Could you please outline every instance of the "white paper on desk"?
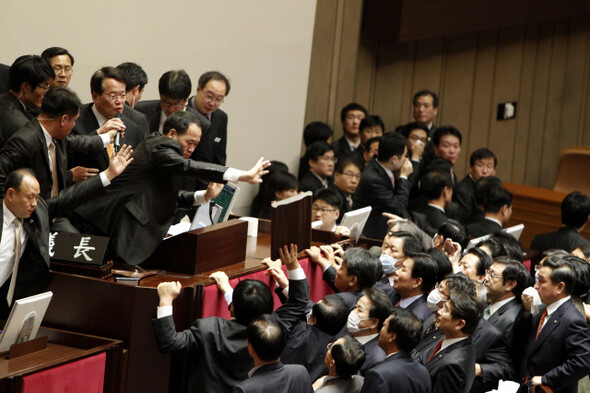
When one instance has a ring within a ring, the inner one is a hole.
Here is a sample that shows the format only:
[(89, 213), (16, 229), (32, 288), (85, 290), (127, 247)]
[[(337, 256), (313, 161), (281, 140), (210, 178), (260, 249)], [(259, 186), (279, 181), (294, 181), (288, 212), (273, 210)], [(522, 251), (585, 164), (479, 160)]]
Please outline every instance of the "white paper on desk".
[(169, 237), (164, 238), (164, 240), (169, 239), (167, 238), (173, 237), (182, 233), (189, 231), (191, 224), (190, 222), (186, 222), (182, 221), (177, 224), (171, 225), (171, 226), (168, 231)]

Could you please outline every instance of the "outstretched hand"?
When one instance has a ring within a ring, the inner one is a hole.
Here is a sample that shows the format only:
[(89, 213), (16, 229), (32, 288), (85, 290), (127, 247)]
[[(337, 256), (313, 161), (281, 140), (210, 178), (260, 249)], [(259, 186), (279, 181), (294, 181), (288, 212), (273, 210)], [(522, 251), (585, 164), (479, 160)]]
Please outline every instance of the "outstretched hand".
[(171, 306), (174, 300), (180, 293), (182, 287), (179, 281), (173, 282), (163, 282), (158, 285), (157, 290), (158, 295), (160, 300), (159, 305), (161, 307), (167, 306)]
[(268, 170), (266, 170), (271, 164), (269, 160), (265, 160), (262, 156), (257, 162), (250, 170), (246, 172), (241, 176), (239, 177), (239, 181), (247, 182), (251, 184), (257, 184), (262, 182), (262, 176), (268, 173)]
[(118, 153), (110, 159), (110, 164), (105, 173), (109, 181), (111, 181), (116, 177), (122, 173), (125, 169), (133, 160), (131, 157), (133, 151), (131, 146), (123, 145)]

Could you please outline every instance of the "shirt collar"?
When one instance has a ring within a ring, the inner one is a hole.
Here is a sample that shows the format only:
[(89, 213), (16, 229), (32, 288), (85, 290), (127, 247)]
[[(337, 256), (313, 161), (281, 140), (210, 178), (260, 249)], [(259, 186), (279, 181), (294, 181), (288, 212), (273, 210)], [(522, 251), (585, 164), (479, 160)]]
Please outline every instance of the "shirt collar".
[(394, 175), (392, 171), (385, 167), (382, 163), (377, 160), (376, 161), (385, 171), (391, 180), (391, 178), (394, 178)]
[(445, 213), (445, 209), (435, 204), (429, 203), (428, 202), (428, 206), (430, 206), (439, 210), (444, 213)]
[(100, 129), (104, 124), (108, 119), (104, 116), (96, 109), (96, 105), (92, 105), (91, 109), (97, 120)]
[(351, 151), (353, 151), (360, 147), (360, 139), (355, 143), (350, 140), (345, 136), (345, 139)]
[(3, 200), (3, 227), (7, 227), (12, 224), (16, 217), (10, 210), (6, 205), (6, 204)]
[(556, 301), (546, 307), (547, 311), (547, 315), (551, 315), (563, 304), (568, 301), (571, 297), (572, 296), (568, 296), (564, 298)]
[(414, 296), (400, 300), (400, 306), (401, 308), (405, 308), (409, 307), (412, 303), (422, 296), (423, 296), (423, 294), (419, 294)]
[(516, 297), (513, 296), (511, 297), (510, 297), (501, 301), (492, 304), (491, 303), (489, 307), (490, 315), (492, 315), (497, 311), (503, 306)]
[(364, 336), (354, 337), (363, 345), (364, 345), (371, 340), (379, 335), (379, 333), (375, 333), (373, 334)]
[(43, 134), (45, 138), (47, 147), (49, 148), (53, 140), (52, 136), (50, 135), (40, 122), (39, 123), (40, 127), (42, 128)]
[(453, 344), (461, 341), (467, 339), (467, 337), (461, 337), (457, 338), (447, 339), (446, 338), (444, 339), (442, 344), (440, 350), (442, 350), (449, 346)]
[(496, 223), (502, 227), (502, 224), (497, 220), (491, 217), (486, 216), (485, 219)]

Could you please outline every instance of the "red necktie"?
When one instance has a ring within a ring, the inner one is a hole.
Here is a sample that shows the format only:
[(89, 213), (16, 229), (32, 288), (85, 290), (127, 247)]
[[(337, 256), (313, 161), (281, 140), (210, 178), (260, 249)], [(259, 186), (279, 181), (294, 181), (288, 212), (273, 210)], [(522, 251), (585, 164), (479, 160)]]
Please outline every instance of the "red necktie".
[(536, 334), (535, 340), (537, 339), (543, 325), (545, 319), (547, 315), (547, 309), (545, 309), (542, 314), (539, 322)]
[(440, 340), (436, 346), (434, 350), (429, 358), (427, 362), (428, 363), (440, 349), (444, 340)]

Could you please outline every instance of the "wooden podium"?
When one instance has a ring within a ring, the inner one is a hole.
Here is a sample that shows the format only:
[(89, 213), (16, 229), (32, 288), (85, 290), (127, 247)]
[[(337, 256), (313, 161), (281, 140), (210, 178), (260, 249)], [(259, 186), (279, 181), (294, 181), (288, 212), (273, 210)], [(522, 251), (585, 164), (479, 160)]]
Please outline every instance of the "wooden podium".
[(311, 192), (307, 192), (278, 202), (273, 202), (271, 212), (271, 258), (274, 260), (279, 258), (279, 249), (288, 244), (296, 244), (299, 250), (303, 250), (309, 248), (311, 244), (311, 205), (312, 196)]
[(197, 274), (214, 270), (240, 262), (244, 261), (246, 256), (247, 222), (239, 220), (229, 220), (225, 222), (187, 232), (164, 240), (148, 260), (141, 265), (141, 267), (162, 269), (187, 274)]

